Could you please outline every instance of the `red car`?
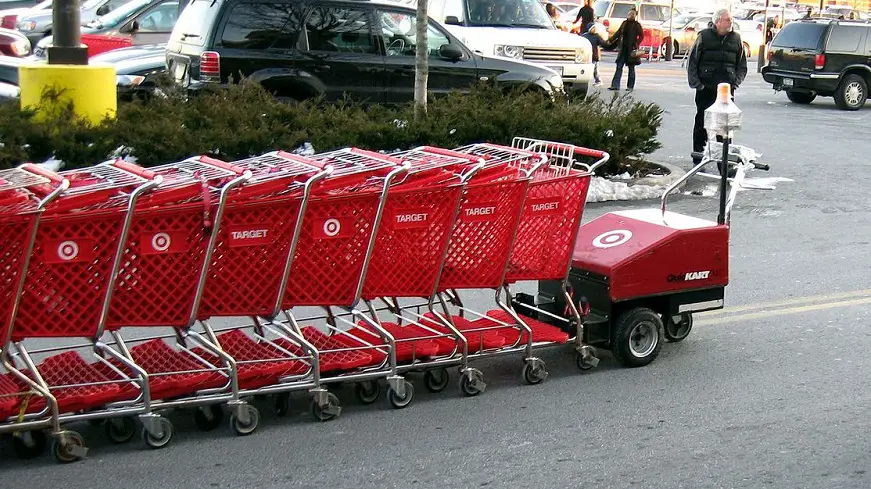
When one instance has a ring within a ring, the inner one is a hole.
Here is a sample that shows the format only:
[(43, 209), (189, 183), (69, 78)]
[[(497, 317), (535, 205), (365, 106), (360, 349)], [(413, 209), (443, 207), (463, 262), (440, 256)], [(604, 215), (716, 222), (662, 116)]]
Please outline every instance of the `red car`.
[(31, 44), (27, 37), (15, 30), (0, 28), (0, 55), (15, 57), (23, 57), (28, 56), (31, 52)]

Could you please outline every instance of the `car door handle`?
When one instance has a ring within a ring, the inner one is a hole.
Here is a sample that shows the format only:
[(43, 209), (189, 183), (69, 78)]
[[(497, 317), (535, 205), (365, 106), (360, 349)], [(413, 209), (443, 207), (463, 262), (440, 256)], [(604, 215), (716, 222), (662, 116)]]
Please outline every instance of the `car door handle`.
[(330, 65), (319, 65), (315, 67), (314, 67), (313, 71), (318, 72), (325, 72), (330, 71), (331, 67)]

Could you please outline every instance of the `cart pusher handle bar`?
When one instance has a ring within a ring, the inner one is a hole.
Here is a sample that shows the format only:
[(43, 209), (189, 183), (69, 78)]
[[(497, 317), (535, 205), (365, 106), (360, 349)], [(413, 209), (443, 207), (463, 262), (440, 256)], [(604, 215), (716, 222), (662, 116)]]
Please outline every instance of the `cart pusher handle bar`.
[[(664, 222), (666, 213), (668, 196), (673, 192), (692, 176), (698, 173), (708, 164), (720, 160), (705, 157), (701, 162), (696, 165), (683, 176), (667, 188), (664, 192), (661, 198), (661, 211)], [(743, 158), (739, 157), (738, 168), (742, 180), (745, 173), (748, 168), (754, 168), (766, 171), (770, 169), (770, 165), (752, 162), (746, 162)], [(774, 187), (759, 187), (743, 186), (740, 181), (736, 186), (734, 184), (735, 178), (728, 179), (735, 187), (740, 186), (746, 189), (761, 189), (770, 190)], [(720, 180), (721, 176), (714, 176), (715, 180)], [(722, 171), (728, 171), (728, 164)], [(728, 209), (731, 210), (731, 205)]]

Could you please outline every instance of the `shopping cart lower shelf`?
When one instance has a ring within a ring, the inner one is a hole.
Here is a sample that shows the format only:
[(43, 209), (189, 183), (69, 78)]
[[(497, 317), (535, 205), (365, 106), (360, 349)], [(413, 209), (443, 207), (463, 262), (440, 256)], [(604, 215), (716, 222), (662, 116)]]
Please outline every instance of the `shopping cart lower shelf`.
[[(490, 327), (494, 325), (488, 324), (484, 325), (476, 323), (460, 316), (452, 316), (452, 321), (457, 329), (463, 332), (468, 342), (468, 349), (469, 353), (476, 353), (482, 350), (489, 350), (503, 347), (507, 344), (506, 339), (499, 330), (473, 331), (485, 327)], [(434, 329), (446, 332), (449, 330), (436, 321), (431, 312), (424, 315), (424, 321), (429, 321), (428, 326), (432, 326)]]
[[(38, 367), (38, 371), (49, 387), (79, 384), (93, 384), (79, 387), (62, 387), (50, 390), (58, 402), (59, 413), (69, 413), (88, 410), (104, 406), (109, 403), (134, 399), (138, 391), (131, 386), (122, 384), (124, 380), (109, 369), (104, 370), (90, 364), (75, 351), (70, 351), (45, 359)], [(46, 402), (41, 396), (33, 395), (29, 399), (25, 412), (30, 413), (38, 412), (45, 408)], [(15, 379), (21, 391), (28, 391), (27, 387)], [(117, 380), (118, 383), (100, 384)]]
[(216, 372), (195, 372), (199, 370), (213, 368), (196, 361), (191, 355), (175, 350), (161, 339), (154, 339), (129, 349), (134, 362), (150, 374), (149, 383), (152, 399), (156, 400), (169, 399), (189, 395), (201, 390), (221, 387), (227, 384), (227, 377)]
[[(364, 346), (360, 344), (348, 345), (338, 341), (336, 337), (327, 335), (314, 327), (309, 326), (301, 329), (304, 338), (308, 341), (320, 352), (327, 352), (320, 354), (320, 372), (325, 374), (340, 371), (351, 370), (379, 364), (368, 351), (355, 350), (334, 352), (328, 351), (351, 347)], [(284, 340), (279, 340), (275, 342), (280, 347), (301, 355), (302, 351), (299, 347)]]
[[(534, 343), (552, 343), (563, 344), (568, 342), (570, 335), (556, 327), (528, 317), (520, 315), (521, 319), (529, 326), (532, 331), (532, 339)], [(499, 324), (497, 321), (510, 324), (516, 323), (504, 310), (491, 310), (487, 312), (487, 317), (472, 321), (480, 327)], [(508, 344), (516, 342), (520, 333), (512, 327), (498, 330), (505, 339)], [(524, 331), (521, 338), (521, 343), (527, 342), (527, 336)]]

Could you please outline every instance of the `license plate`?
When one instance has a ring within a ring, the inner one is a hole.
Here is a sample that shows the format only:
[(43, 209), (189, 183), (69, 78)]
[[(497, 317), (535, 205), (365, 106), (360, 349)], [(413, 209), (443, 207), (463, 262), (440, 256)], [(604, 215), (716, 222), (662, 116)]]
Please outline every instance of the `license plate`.
[(783, 78), (782, 81), (783, 86), (786, 87), (792, 87), (793, 85), (793, 79), (789, 78)]
[(39, 58), (41, 58), (45, 57), (45, 49), (42, 47), (37, 46), (39, 47), (34, 48), (33, 55)]
[(561, 76), (563, 76), (563, 67), (561, 66), (549, 66), (547, 67), (553, 70), (558, 74)]

